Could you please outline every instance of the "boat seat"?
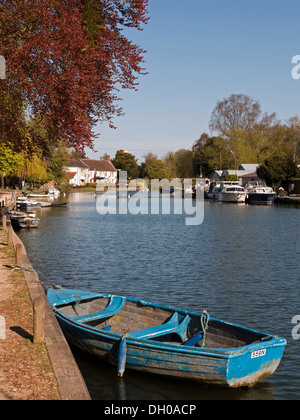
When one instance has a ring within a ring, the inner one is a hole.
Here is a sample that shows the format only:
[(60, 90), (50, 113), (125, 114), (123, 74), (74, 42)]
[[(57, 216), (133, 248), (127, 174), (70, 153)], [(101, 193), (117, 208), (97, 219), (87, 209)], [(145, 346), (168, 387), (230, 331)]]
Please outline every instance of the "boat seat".
[(183, 342), (186, 338), (187, 334), (187, 329), (189, 321), (189, 317), (188, 314), (180, 324), (179, 322), (178, 313), (174, 313), (171, 319), (167, 323), (152, 327), (132, 332), (127, 334), (127, 337), (138, 339), (150, 339), (169, 334), (174, 333), (178, 334)]
[(203, 339), (203, 334), (201, 333), (197, 333), (197, 334), (187, 341), (183, 343), (184, 346), (188, 346), (192, 347), (196, 345), (197, 343)]
[(106, 332), (110, 332), (112, 327), (112, 325), (109, 325), (105, 327), (105, 329), (104, 327), (102, 331)]
[(71, 318), (76, 322), (83, 323), (85, 323), (97, 320), (111, 317), (118, 313), (122, 308), (126, 300), (126, 298), (118, 296), (111, 296), (110, 301), (108, 305), (104, 310), (94, 313), (84, 315)]

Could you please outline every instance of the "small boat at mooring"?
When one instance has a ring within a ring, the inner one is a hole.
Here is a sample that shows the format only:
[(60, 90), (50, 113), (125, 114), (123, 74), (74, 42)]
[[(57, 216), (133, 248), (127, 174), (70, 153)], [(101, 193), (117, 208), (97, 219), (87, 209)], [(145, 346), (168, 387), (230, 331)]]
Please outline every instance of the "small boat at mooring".
[(244, 186), (245, 189), (247, 194), (246, 202), (250, 204), (266, 204), (264, 205), (273, 204), (274, 202), (276, 197), (276, 193), (273, 189), (273, 188), (267, 186), (265, 182), (261, 181), (248, 181)]
[(32, 209), (41, 208), (41, 203), (33, 200), (31, 200), (25, 197), (18, 197), (16, 203), (16, 207), (22, 209), (28, 210)]
[(8, 212), (8, 216), (10, 219), (12, 224), (15, 229), (32, 228), (37, 228), (39, 224), (40, 220), (36, 217), (35, 218), (35, 213), (22, 212), (18, 211), (10, 211), (12, 212)]
[(270, 335), (209, 317), (206, 311), (200, 314), (172, 307), (153, 304), (140, 300), (107, 294), (69, 289), (58, 286), (53, 286), (47, 290), (47, 296), (62, 329), (69, 342), (87, 353), (100, 357), (118, 366), (118, 373), (121, 378), (127, 368), (142, 372), (187, 380), (210, 385), (215, 385), (233, 388), (250, 387), (274, 373), (281, 361), (286, 343), (285, 339)]
[(231, 182), (224, 182), (221, 186), (218, 195), (218, 200), (222, 202), (239, 203), (245, 203), (246, 199), (246, 193), (244, 188), (240, 185), (239, 185), (235, 182), (229, 183)]

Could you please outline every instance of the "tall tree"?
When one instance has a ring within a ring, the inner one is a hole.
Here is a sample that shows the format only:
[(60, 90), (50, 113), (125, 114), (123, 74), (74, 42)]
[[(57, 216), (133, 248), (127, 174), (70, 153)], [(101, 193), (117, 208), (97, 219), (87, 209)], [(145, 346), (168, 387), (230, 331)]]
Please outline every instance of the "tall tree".
[(298, 115), (292, 117), (287, 120), (288, 135), (288, 139), (291, 144), (293, 148), (293, 158), (295, 164), (296, 162), (297, 156), (300, 152), (300, 119)]
[(152, 164), (158, 159), (157, 155), (153, 154), (152, 152), (148, 152), (147, 154), (143, 156), (144, 158), (144, 160), (140, 166), (140, 177), (142, 178), (149, 177), (149, 169)]
[(179, 178), (193, 178), (194, 174), (194, 167), (193, 165), (194, 155), (193, 151), (185, 149), (180, 149), (175, 153), (175, 157), (176, 175)]
[(218, 102), (212, 114), (210, 124), (210, 129), (219, 135), (229, 139), (233, 139), (237, 136), (239, 131), (249, 132), (258, 122), (262, 112), (260, 104), (247, 95), (239, 94), (232, 94), (230, 97)]
[[(92, 148), (95, 137), (93, 130), (96, 123), (106, 121), (113, 127), (112, 119), (114, 115), (122, 115), (122, 110), (117, 103), (118, 97), (117, 93), (120, 88), (137, 89), (137, 75), (145, 73), (142, 64), (145, 51), (128, 39), (123, 32), (123, 28), (135, 28), (140, 30), (147, 21), (147, 8), (148, 0), (42, 0), (0, 0), (0, 54), (6, 58), (8, 79), (0, 82), (10, 83), (13, 78), (18, 89), (28, 105), (27, 113), (35, 116), (42, 115), (45, 126), (52, 138), (60, 138), (78, 150), (83, 150), (85, 146)], [(9, 88), (14, 89), (13, 85), (9, 84)]]
[(25, 105), (24, 95), (21, 91), (15, 77), (9, 77), (5, 80), (0, 80), (0, 143), (5, 144), (10, 143), (15, 149), (18, 152), (22, 151), (26, 148), (31, 150), (32, 145), (27, 128), (25, 116)]
[(203, 176), (209, 177), (214, 170), (230, 169), (231, 166), (234, 165), (234, 158), (229, 154), (228, 149), (227, 140), (220, 137), (210, 137), (204, 132), (200, 137), (194, 144), (192, 149), (194, 153), (193, 165), (194, 167), (194, 172), (196, 176), (202, 175)]
[(167, 152), (167, 154), (163, 157), (162, 161), (167, 169), (169, 174), (169, 176), (172, 180), (173, 179), (177, 177), (176, 163), (176, 160), (175, 153), (170, 151), (171, 152)]

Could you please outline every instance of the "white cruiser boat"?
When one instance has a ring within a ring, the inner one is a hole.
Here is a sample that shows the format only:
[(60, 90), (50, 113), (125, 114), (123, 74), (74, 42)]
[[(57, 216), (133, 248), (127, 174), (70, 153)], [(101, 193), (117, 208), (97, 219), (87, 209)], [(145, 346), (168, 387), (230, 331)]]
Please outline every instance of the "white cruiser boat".
[(237, 183), (233, 182), (232, 183), (228, 182), (230, 183), (225, 183), (221, 186), (220, 191), (218, 194), (218, 200), (222, 202), (243, 203), (245, 203), (246, 199), (246, 194), (245, 190), (242, 186)]

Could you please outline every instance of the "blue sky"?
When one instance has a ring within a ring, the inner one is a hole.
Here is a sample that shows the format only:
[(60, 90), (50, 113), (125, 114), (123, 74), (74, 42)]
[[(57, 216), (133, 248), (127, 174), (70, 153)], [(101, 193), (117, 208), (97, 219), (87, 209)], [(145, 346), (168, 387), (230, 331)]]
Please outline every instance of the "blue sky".
[(283, 120), (300, 113), (300, 80), (294, 80), (291, 75), (292, 67), (292, 57), (300, 54), (300, 0), (184, 0), (149, 0), (150, 21), (143, 32), (129, 30), (129, 36), (142, 47), (147, 50), (145, 67), (149, 74), (139, 78), (139, 91), (120, 91), (123, 109), (126, 115), (115, 119), (116, 130), (109, 129), (106, 125), (98, 125), (95, 131), (102, 134), (95, 144), (98, 153), (87, 151), (88, 157), (97, 159), (106, 152), (113, 157), (118, 149), (127, 149), (141, 160), (143, 155), (150, 151), (161, 157), (169, 151), (175, 151), (181, 148), (190, 149), (203, 132), (209, 132), (209, 123), (212, 112), (218, 101), (235, 93), (241, 93), (249, 95), (260, 102), (264, 112), (276, 112), (279, 118)]

